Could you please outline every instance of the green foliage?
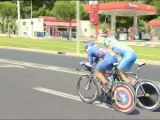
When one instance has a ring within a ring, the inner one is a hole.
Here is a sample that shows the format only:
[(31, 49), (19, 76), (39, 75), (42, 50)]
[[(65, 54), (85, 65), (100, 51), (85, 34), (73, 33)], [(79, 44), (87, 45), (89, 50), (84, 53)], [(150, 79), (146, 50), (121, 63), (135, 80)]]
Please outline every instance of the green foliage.
[(9, 18), (9, 17), (12, 18), (16, 16), (17, 15), (16, 4), (15, 3), (7, 2), (0, 2), (0, 12), (1, 16)]
[(133, 27), (133, 17), (118, 17), (116, 18), (117, 20), (116, 26), (119, 27), (124, 27), (125, 26), (127, 28), (131, 27), (132, 25)]
[(46, 14), (46, 7), (42, 6), (44, 7), (40, 7), (38, 10), (38, 15), (41, 16), (45, 16)]
[(160, 16), (156, 18), (156, 20), (160, 20)]
[(25, 6), (23, 7), (22, 5), (21, 9), (22, 7), (21, 15), (22, 13), (22, 18), (30, 18), (31, 16), (31, 7), (29, 6)]
[[(76, 18), (76, 2), (66, 1), (57, 1), (54, 6), (52, 11), (54, 16), (60, 19), (68, 21), (70, 23), (68, 27), (69, 27), (70, 31), (69, 38), (70, 41), (71, 37), (71, 20)], [(83, 8), (84, 8), (83, 4), (80, 4), (80, 15), (84, 14), (84, 15), (86, 14)]]
[(37, 10), (35, 10), (32, 12), (32, 16), (36, 18), (40, 17), (39, 16), (39, 14)]
[(84, 5), (86, 4), (80, 4), (80, 19), (83, 20), (89, 20), (89, 16), (88, 12), (84, 10)]
[(146, 30), (149, 31), (149, 27), (148, 22), (147, 22), (142, 19), (138, 19), (138, 31), (142, 31), (140, 30), (144, 29)]
[(31, 16), (31, 1), (32, 1), (32, 16), (36, 18), (40, 16), (52, 15), (51, 12), (51, 11), (53, 8), (54, 4), (56, 1), (56, 0), (22, 0), (20, 1), (21, 13), (21, 18), (26, 18), (24, 19), (32, 17)]
[[(54, 16), (58, 17), (59, 19), (68, 20), (76, 18), (76, 2), (66, 1), (57, 1), (54, 6), (52, 11)], [(87, 18), (87, 14), (85, 10), (84, 12), (84, 4), (80, 4), (80, 16), (85, 15), (81, 18)]]
[(9, 38), (10, 36), (10, 31), (11, 33), (14, 29), (15, 32), (15, 21), (14, 17), (15, 19), (17, 15), (17, 11), (16, 7), (17, 7), (15, 3), (9, 2), (0, 2), (0, 14), (1, 18), (0, 16), (1, 21), (0, 19), (1, 23), (1, 28), (3, 31), (4, 32), (8, 32)]
[(76, 10), (76, 5), (74, 1), (74, 3), (69, 1), (58, 1), (57, 3), (56, 1), (54, 8), (53, 9), (55, 16), (59, 18), (59, 19), (63, 19), (68, 20), (75, 18)]

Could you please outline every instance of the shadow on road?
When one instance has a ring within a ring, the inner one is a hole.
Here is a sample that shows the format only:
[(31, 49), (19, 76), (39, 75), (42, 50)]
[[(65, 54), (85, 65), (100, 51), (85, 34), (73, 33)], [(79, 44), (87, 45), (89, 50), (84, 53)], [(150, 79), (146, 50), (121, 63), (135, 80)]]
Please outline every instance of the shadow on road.
[(160, 106), (159, 108), (153, 111), (154, 112), (160, 112)]
[(140, 113), (136, 108), (134, 111), (128, 114), (129, 115), (136, 115), (140, 114)]

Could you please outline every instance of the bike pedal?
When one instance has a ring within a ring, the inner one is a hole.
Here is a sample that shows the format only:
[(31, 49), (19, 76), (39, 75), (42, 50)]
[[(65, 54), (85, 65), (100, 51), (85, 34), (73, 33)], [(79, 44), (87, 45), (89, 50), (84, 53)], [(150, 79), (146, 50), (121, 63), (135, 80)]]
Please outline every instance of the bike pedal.
[(110, 101), (115, 102), (115, 99), (113, 98), (110, 99), (112, 100)]

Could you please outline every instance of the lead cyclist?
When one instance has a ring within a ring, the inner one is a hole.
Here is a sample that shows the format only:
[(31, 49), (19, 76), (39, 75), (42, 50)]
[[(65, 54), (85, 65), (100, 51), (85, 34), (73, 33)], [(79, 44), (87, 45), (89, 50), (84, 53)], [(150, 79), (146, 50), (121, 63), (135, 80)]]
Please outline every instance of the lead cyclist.
[(116, 38), (112, 37), (109, 37), (105, 39), (104, 42), (105, 46), (111, 50), (116, 54), (120, 56), (121, 58), (121, 59), (118, 66), (117, 67), (116, 73), (118, 74), (121, 79), (128, 83), (133, 84), (133, 80), (125, 73), (128, 72), (132, 69), (132, 68), (137, 58), (137, 56), (134, 50), (128, 46), (123, 44), (120, 44)]

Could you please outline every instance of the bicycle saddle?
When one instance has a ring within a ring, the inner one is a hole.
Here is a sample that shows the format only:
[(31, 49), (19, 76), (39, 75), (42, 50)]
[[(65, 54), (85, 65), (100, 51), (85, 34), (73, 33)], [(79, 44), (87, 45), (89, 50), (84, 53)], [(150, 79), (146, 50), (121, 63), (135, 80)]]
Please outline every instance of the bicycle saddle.
[(113, 63), (113, 66), (116, 66), (120, 63)]
[(139, 65), (137, 66), (143, 66), (147, 63), (141, 63), (135, 62)]

